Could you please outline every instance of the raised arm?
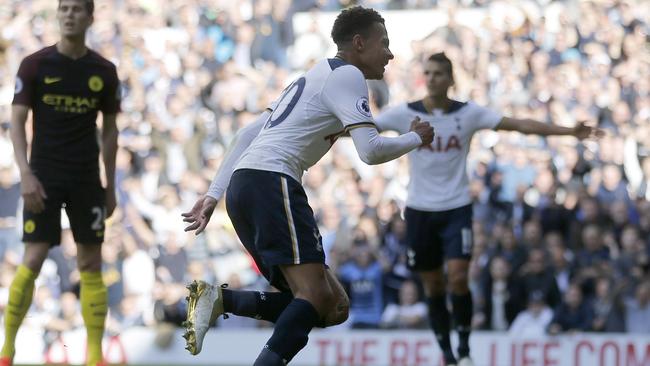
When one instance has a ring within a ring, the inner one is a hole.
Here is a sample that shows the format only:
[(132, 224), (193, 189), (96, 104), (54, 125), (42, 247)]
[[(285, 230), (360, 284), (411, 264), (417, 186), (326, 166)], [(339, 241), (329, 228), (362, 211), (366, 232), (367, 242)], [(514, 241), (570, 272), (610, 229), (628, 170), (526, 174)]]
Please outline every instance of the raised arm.
[(269, 117), (269, 112), (265, 111), (252, 123), (242, 128), (236, 133), (227, 150), (218, 171), (213, 180), (206, 194), (198, 199), (192, 209), (188, 212), (181, 214), (184, 218), (183, 221), (191, 224), (185, 228), (185, 232), (195, 230), (196, 235), (200, 234), (206, 227), (217, 204), (227, 188), (235, 166), (242, 155), (259, 133)]

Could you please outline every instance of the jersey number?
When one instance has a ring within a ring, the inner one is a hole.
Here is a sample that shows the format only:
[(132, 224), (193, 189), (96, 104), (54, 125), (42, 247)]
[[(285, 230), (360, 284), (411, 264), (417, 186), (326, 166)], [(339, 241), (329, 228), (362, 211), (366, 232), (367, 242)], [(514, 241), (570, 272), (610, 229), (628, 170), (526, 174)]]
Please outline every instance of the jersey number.
[(95, 218), (91, 225), (91, 229), (95, 231), (98, 231), (103, 229), (103, 223), (106, 216), (106, 208), (97, 206), (92, 208), (92, 212), (95, 217)]
[[(279, 106), (282, 102), (290, 93), (294, 88), (298, 88), (284, 110), (278, 117), (274, 119), (275, 111), (271, 114), (268, 121), (267, 128), (270, 128), (276, 126), (285, 120), (292, 111), (297, 103), (304, 89), (306, 81), (304, 77), (301, 77), (293, 82), (293, 83), (286, 88), (277, 104)], [(277, 112), (277, 106), (276, 109)]]

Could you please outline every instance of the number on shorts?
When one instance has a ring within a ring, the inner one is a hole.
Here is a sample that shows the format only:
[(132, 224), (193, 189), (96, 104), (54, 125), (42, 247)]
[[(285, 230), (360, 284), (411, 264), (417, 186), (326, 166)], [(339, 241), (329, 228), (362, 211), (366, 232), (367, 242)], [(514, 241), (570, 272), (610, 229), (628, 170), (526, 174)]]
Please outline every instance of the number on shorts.
[(472, 229), (470, 228), (463, 228), (461, 229), (462, 241), (462, 254), (467, 255), (471, 254), (472, 248)]
[[(270, 115), (268, 123), (267, 128), (270, 128), (276, 126), (285, 120), (292, 111), (297, 103), (304, 89), (306, 80), (303, 76), (295, 81), (288, 87), (284, 91), (282, 96), (278, 103), (278, 107), (288, 94), (296, 87), (297, 89), (287, 106), (277, 118), (273, 119), (275, 112)], [(276, 109), (277, 112), (277, 106)]]
[(103, 225), (104, 219), (106, 215), (106, 209), (107, 208), (103, 207), (96, 206), (92, 208), (92, 212), (95, 217), (95, 218), (91, 225), (91, 229), (95, 231), (98, 231), (103, 230)]

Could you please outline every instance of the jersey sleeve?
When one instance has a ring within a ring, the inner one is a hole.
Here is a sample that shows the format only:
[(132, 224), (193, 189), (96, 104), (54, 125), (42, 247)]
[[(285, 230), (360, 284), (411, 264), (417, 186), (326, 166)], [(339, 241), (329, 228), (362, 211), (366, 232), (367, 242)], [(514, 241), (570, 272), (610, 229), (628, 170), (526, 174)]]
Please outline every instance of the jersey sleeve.
[(359, 127), (375, 127), (374, 121), (371, 112), (368, 97), (368, 88), (364, 77), (360, 70), (351, 65), (346, 65), (338, 68), (333, 71), (324, 85), (321, 95), (321, 99), (325, 106), (330, 111), (342, 122), (345, 127), (346, 131)]
[(396, 106), (389, 108), (381, 112), (375, 119), (375, 123), (379, 131), (386, 131), (390, 130), (398, 132), (401, 134), (408, 132), (410, 128), (410, 124), (409, 117), (405, 114), (405, 105), (401, 104)]
[(397, 137), (388, 137), (379, 135), (377, 129), (373, 127), (371, 128), (363, 126), (363, 128), (357, 128), (349, 131), (359, 156), (365, 163), (373, 165), (378, 164), (395, 159), (407, 153), (422, 144), (422, 140), (418, 134), (412, 131)]
[(120, 111), (121, 89), (120, 90), (119, 80), (115, 66), (111, 64), (111, 67), (108, 69), (106, 95), (105, 93), (104, 98), (101, 109), (102, 113), (107, 114), (115, 114)]
[(269, 117), (269, 112), (265, 111), (252, 123), (249, 124), (238, 131), (228, 148), (217, 173), (214, 178), (206, 194), (207, 195), (217, 200), (221, 199), (228, 186), (236, 164), (266, 123)]
[(18, 70), (15, 82), (14, 98), (12, 104), (17, 104), (31, 107), (33, 99), (34, 87), (37, 71), (37, 61), (31, 57), (26, 57), (21, 63)]
[(501, 113), (497, 112), (485, 107), (477, 105), (472, 103), (470, 105), (472, 109), (473, 119), (475, 122), (475, 130), (486, 129), (493, 129), (499, 124), (503, 117)]

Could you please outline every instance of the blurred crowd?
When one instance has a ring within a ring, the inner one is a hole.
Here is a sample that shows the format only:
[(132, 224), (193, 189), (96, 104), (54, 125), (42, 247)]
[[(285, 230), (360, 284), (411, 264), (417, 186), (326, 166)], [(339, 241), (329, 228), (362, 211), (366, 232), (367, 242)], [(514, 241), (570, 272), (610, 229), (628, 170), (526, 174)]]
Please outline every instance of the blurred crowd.
[[(571, 137), (541, 137), (483, 130), (473, 140), (468, 166), (474, 203), (474, 246), (469, 279), (475, 301), (474, 328), (532, 335), (578, 331), (650, 333), (650, 23), (650, 5), (641, 0), (559, 1), (542, 0), (521, 2), (478, 1), (194, 0), (96, 0), (95, 21), (87, 40), (92, 47), (117, 65), (123, 96), (117, 164), (118, 209), (110, 219), (103, 248), (104, 279), (109, 289), (109, 333), (140, 325), (168, 328), (184, 320), (186, 283), (196, 278), (244, 289), (268, 289), (237, 238), (221, 201), (204, 235), (186, 234), (180, 216), (205, 192), (234, 133), (264, 109), (296, 75), (321, 58), (331, 57), (329, 35), (312, 26), (302, 33), (294, 30), (292, 17), (306, 11), (316, 25), (319, 11), (336, 11), (352, 3), (383, 9), (437, 9), (447, 15), (447, 24), (411, 45), (413, 57), (395, 56), (383, 81), (369, 83), (374, 114), (391, 104), (420, 98), (426, 94), (421, 62), (433, 52), (444, 51), (454, 63), (455, 81), (451, 96), (462, 101), (470, 99), (508, 115), (570, 126), (584, 119), (608, 131), (601, 140), (579, 142)], [(350, 141), (343, 139), (304, 176), (303, 183), (318, 221), (329, 266), (338, 274), (351, 296), (351, 317), (344, 326), (359, 328), (426, 328), (428, 323), (420, 283), (406, 266), (405, 224), (402, 214), (409, 174), (405, 158), (371, 168), (360, 162)], [(0, 310), (6, 305), (8, 288), (22, 254), (20, 189), (8, 131), (15, 73), (22, 57), (58, 39), (53, 0), (8, 0), (0, 4), (0, 206)], [(81, 325), (74, 240), (65, 221), (63, 236), (43, 267), (27, 324), (45, 329), (47, 340)], [(256, 320), (233, 317), (219, 322), (218, 327), (266, 327)], [(481, 23), (472, 28), (458, 21), (457, 15), (473, 10)]]

